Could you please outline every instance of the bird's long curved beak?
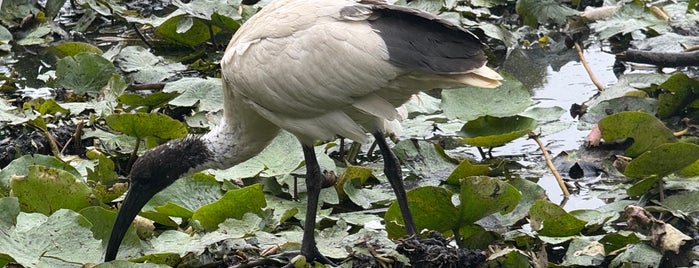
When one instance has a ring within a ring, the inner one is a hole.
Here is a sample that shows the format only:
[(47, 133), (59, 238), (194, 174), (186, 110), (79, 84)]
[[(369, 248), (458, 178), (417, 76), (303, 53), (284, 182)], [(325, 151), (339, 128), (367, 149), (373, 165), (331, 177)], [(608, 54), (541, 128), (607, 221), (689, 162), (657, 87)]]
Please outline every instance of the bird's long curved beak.
[(131, 184), (128, 192), (124, 200), (115, 220), (105, 254), (104, 260), (107, 262), (115, 259), (121, 243), (128, 229), (136, 216), (147, 202), (154, 196), (157, 191), (148, 191), (146, 187), (134, 187), (137, 185)]

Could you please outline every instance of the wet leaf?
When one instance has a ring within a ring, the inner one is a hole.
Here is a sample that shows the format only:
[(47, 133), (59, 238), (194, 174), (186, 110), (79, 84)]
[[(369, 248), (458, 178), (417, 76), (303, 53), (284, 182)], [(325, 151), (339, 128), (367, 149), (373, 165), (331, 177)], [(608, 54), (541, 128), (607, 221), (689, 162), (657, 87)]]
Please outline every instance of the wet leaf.
[[(156, 33), (160, 36), (165, 38), (175, 43), (190, 47), (194, 47), (210, 39), (209, 28), (203, 20), (185, 15), (178, 15), (180, 16), (171, 17), (156, 28)], [(183, 28), (182, 24), (186, 21), (188, 21), (192, 24), (188, 27)]]
[(624, 170), (624, 174), (630, 177), (639, 178), (645, 178), (651, 176), (663, 177), (673, 173), (678, 172), (686, 167), (699, 160), (699, 145), (681, 142), (675, 143), (668, 143), (660, 145), (647, 151), (631, 161)]
[(509, 226), (514, 224), (527, 216), (530, 209), (534, 204), (538, 200), (547, 198), (546, 190), (536, 183), (530, 181), (525, 179), (518, 178), (510, 181), (508, 183), (518, 190), (521, 195), (521, 197), (515, 208), (510, 213), (504, 214), (493, 214), (494, 217), (499, 220), (501, 225)]
[(668, 208), (680, 211), (684, 213), (694, 213), (699, 211), (699, 191), (691, 191), (689, 192), (673, 195), (666, 197), (662, 204)]
[[(422, 187), (411, 190), (407, 192), (408, 203), (412, 213), (418, 230), (425, 228), (442, 232), (448, 231), (455, 227), (459, 220), (459, 210), (455, 207), (451, 201), (452, 193), (444, 188), (429, 186), (427, 187)], [(394, 202), (388, 209), (384, 216), (384, 220), (386, 224), (386, 230), (391, 238), (397, 238), (405, 235), (404, 223), (397, 202)]]
[(80, 53), (90, 53), (100, 55), (103, 53), (101, 49), (91, 44), (82, 42), (64, 42), (50, 47), (50, 49), (57, 57), (62, 58), (69, 56), (75, 56)]
[(128, 72), (130, 77), (137, 83), (157, 83), (175, 75), (180, 72), (186, 70), (186, 66), (178, 62), (172, 63), (168, 62), (164, 59), (151, 53), (144, 48), (139, 46), (129, 46), (122, 49), (117, 56), (115, 61), (124, 72)]
[(658, 117), (664, 119), (673, 116), (686, 116), (686, 107), (699, 98), (699, 80), (693, 79), (682, 73), (676, 73), (669, 78), (663, 83), (659, 87), (668, 91), (666, 92), (661, 92), (658, 98)]
[(111, 62), (99, 55), (90, 53), (79, 53), (74, 56), (64, 57), (57, 62), (56, 72), (57, 82), (60, 86), (70, 90), (75, 90), (77, 94), (88, 94), (96, 96), (101, 88), (106, 86), (116, 69)]
[(574, 237), (567, 249), (565, 259), (562, 264), (564, 266), (600, 266), (604, 262), (606, 255), (604, 245), (599, 242), (589, 238), (579, 237)]
[(107, 116), (105, 120), (111, 128), (124, 134), (142, 139), (148, 137), (156, 137), (162, 139), (170, 139), (181, 138), (187, 135), (187, 129), (185, 125), (179, 121), (173, 119), (164, 114), (140, 113), (136, 113), (134, 114), (115, 114)]
[(628, 245), (628, 248), (612, 260), (610, 266), (615, 267), (632, 267), (635, 265), (642, 265), (646, 267), (659, 267), (662, 257), (662, 253), (655, 249), (651, 246), (643, 243), (634, 244)]
[(505, 117), (515, 115), (523, 111), (530, 106), (532, 102), (529, 93), (521, 82), (514, 77), (505, 73), (501, 73), (505, 78), (501, 86), (495, 89), (491, 89), (474, 87), (446, 90), (442, 92), (442, 107), (447, 116), (453, 118), (457, 118), (468, 121), (487, 115), (498, 117)]
[(101, 242), (92, 237), (91, 224), (83, 217), (76, 212), (70, 210), (62, 209), (57, 211), (48, 217), (38, 213), (30, 214), (21, 212), (16, 217), (16, 225), (0, 233), (0, 255), (8, 256), (25, 267), (74, 267), (75, 263), (96, 263), (100, 261), (102, 254)]
[(177, 97), (179, 94), (175, 92), (164, 92), (160, 91), (144, 96), (139, 95), (131, 93), (123, 94), (117, 98), (117, 101), (121, 103), (129, 106), (133, 109), (139, 107), (148, 107), (149, 111), (156, 107), (160, 107)]
[(77, 181), (75, 176), (65, 171), (49, 167), (33, 165), (28, 167), (28, 175), (20, 177), (15, 177), (10, 180), (10, 187), (12, 190), (12, 195), (17, 197), (23, 212), (38, 212), (46, 215), (50, 215), (60, 209), (68, 209), (77, 211), (90, 205), (92, 190), (83, 182)]
[(607, 143), (618, 139), (633, 138), (633, 144), (625, 150), (625, 155), (631, 157), (636, 157), (647, 151), (665, 143), (673, 142), (677, 139), (673, 135), (671, 130), (666, 127), (660, 120), (649, 114), (642, 112), (622, 112), (608, 116), (599, 121), (599, 125), (603, 138)]
[(466, 123), (458, 134), (458, 141), (469, 145), (483, 147), (494, 147), (499, 146), (521, 137), (535, 129), (537, 124), (535, 120), (531, 118), (522, 116), (515, 116), (500, 118), (498, 117), (484, 116)]
[[(106, 248), (116, 217), (116, 210), (108, 210), (104, 208), (96, 206), (92, 206), (82, 209), (79, 213), (92, 223), (91, 230), (94, 237), (102, 240), (102, 246)], [(130, 225), (121, 244), (119, 252), (119, 257), (130, 256), (135, 256), (141, 253), (143, 247), (134, 227)]]
[(642, 4), (632, 2), (621, 6), (610, 19), (598, 21), (590, 24), (590, 28), (596, 32), (601, 40), (605, 40), (615, 35), (620, 34), (625, 35), (640, 30), (652, 29), (658, 32), (667, 32), (668, 21), (660, 20), (645, 10)]
[(256, 214), (261, 213), (261, 209), (267, 206), (261, 184), (256, 184), (243, 188), (229, 191), (219, 200), (210, 204), (202, 206), (194, 212), (192, 219), (199, 221), (202, 227), (206, 230), (215, 230), (219, 224), (228, 218), (234, 218), (241, 219), (245, 213), (251, 212)]
[(525, 24), (534, 27), (540, 24), (547, 24), (549, 21), (559, 25), (565, 25), (567, 17), (570, 16), (579, 14), (580, 12), (562, 5), (558, 1), (552, 0), (545, 0), (541, 1), (531, 0), (518, 0), (516, 4), (516, 13), (523, 18)]
[(402, 140), (392, 148), (398, 159), (406, 165), (412, 173), (425, 179), (444, 180), (452, 171), (456, 165), (448, 160), (441, 154), (437, 148), (439, 145), (424, 141), (420, 141), (414, 142), (410, 140)]
[(0, 188), (4, 188), (9, 190), (9, 182), (11, 177), (16, 176), (24, 176), (28, 175), (29, 171), (28, 167), (34, 165), (39, 165), (59, 169), (67, 172), (71, 174), (75, 177), (81, 177), (81, 174), (73, 167), (69, 164), (55, 157), (51, 156), (36, 154), (34, 155), (26, 155), (14, 160), (7, 166), (0, 171)]
[(28, 34), (22, 39), (16, 41), (18, 45), (24, 46), (39, 45), (45, 44), (50, 41), (50, 34), (52, 30), (50, 24), (44, 23), (35, 28)]
[(626, 190), (627, 195), (634, 197), (640, 196), (647, 193), (652, 187), (656, 185), (661, 178), (656, 176), (652, 176), (647, 178), (646, 178), (636, 183), (630, 187)]
[(492, 254), (489, 258), (487, 262), (489, 266), (487, 267), (529, 267), (531, 266), (528, 254), (522, 251), (516, 249), (508, 248)]
[(461, 201), (460, 209), (461, 213), (461, 222), (471, 224), (484, 217), (497, 212), (501, 214), (506, 214), (513, 211), (521, 198), (521, 193), (511, 185), (506, 182), (493, 178), (482, 176), (474, 177), (462, 179), (461, 190), (459, 197)]
[(449, 176), (446, 181), (448, 184), (455, 185), (461, 185), (461, 179), (473, 176), (487, 175), (487, 173), (491, 171), (488, 165), (483, 165), (473, 164), (468, 160), (463, 160), (452, 172)]
[(529, 211), (531, 224), (533, 229), (539, 232), (539, 234), (546, 236), (561, 237), (577, 235), (585, 226), (586, 222), (579, 219), (568, 213), (557, 205), (545, 200), (536, 200), (534, 204)]
[(197, 78), (184, 78), (174, 82), (168, 83), (163, 90), (163, 92), (177, 92), (181, 95), (169, 102), (170, 105), (189, 107), (198, 106), (199, 111), (208, 111), (213, 112), (221, 110), (223, 107), (223, 101), (224, 97), (221, 83), (221, 79), (215, 78), (209, 78), (205, 79)]

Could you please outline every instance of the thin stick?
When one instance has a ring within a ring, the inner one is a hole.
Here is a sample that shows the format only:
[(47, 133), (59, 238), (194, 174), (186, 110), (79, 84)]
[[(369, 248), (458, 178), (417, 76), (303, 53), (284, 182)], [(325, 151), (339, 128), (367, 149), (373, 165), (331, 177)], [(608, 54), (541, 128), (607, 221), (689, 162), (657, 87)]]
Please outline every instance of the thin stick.
[(590, 78), (593, 83), (598, 89), (600, 91), (604, 91), (605, 87), (602, 84), (596, 77), (592, 71), (584, 56), (583, 51), (579, 44), (576, 41), (575, 46), (582, 64), (587, 72)]
[(552, 172), (558, 183), (563, 193), (566, 198), (570, 196), (570, 194), (561, 176), (557, 170), (552, 162), (551, 158), (549, 154), (541, 140), (540, 140), (538, 135), (533, 132), (528, 133), (529, 138), (535, 140), (542, 152), (545, 158), (547, 165)]

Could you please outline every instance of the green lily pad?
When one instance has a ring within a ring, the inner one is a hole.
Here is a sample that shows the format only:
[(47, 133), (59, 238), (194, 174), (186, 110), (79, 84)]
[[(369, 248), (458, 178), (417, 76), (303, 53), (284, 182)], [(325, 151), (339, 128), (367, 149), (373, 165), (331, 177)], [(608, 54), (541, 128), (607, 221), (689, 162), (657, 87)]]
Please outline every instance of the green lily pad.
[[(194, 47), (210, 39), (210, 35), (209, 26), (201, 19), (182, 14), (178, 16), (172, 17), (167, 20), (156, 28), (156, 34), (176, 43), (189, 47)], [(189, 27), (183, 27), (183, 25), (187, 25)]]
[(473, 146), (486, 147), (492, 147), (499, 146), (518, 138), (530, 132), (535, 129), (537, 125), (536, 120), (528, 117), (520, 116), (514, 116), (502, 118), (489, 116), (485, 116), (468, 122), (462, 127), (461, 131), (456, 134), (460, 136), (457, 141)]
[(447, 117), (465, 120), (472, 120), (487, 115), (499, 117), (513, 116), (523, 111), (529, 107), (532, 102), (530, 94), (521, 82), (511, 75), (503, 73), (504, 79), (500, 87), (493, 89), (473, 87), (468, 87), (460, 89), (456, 89), (446, 90), (442, 92), (442, 107)]
[(123, 94), (117, 98), (117, 102), (130, 106), (132, 109), (138, 107), (148, 107), (149, 111), (156, 107), (160, 107), (164, 105), (178, 96), (180, 95), (175, 92), (165, 92), (159, 91), (146, 96), (142, 96), (138, 94), (129, 93), (127, 94)]
[(187, 129), (185, 125), (179, 121), (173, 119), (164, 114), (142, 113), (136, 113), (134, 114), (114, 114), (106, 117), (105, 121), (111, 128), (124, 134), (142, 139), (148, 137), (156, 137), (162, 139), (170, 139), (181, 138), (187, 135)]
[(184, 78), (174, 82), (168, 83), (163, 90), (163, 92), (178, 92), (181, 94), (169, 102), (170, 105), (186, 107), (192, 107), (197, 106), (200, 111), (209, 111), (213, 112), (221, 110), (223, 106), (223, 96), (222, 83), (221, 79), (215, 78), (209, 78), (205, 79), (199, 78)]
[(633, 144), (625, 150), (625, 155), (631, 157), (636, 157), (649, 150), (662, 144), (676, 141), (672, 131), (665, 126), (660, 120), (649, 114), (642, 112), (627, 111), (608, 116), (599, 121), (599, 126), (602, 136), (605, 141), (611, 141), (626, 138), (633, 138)]
[(130, 77), (136, 82), (141, 83), (157, 83), (175, 75), (179, 72), (186, 70), (186, 66), (178, 62), (171, 63), (166, 61), (164, 58), (157, 56), (148, 51), (144, 48), (139, 46), (129, 46), (122, 49), (115, 59), (119, 66), (124, 72), (128, 72)]
[(91, 53), (79, 53), (74, 56), (64, 57), (57, 62), (56, 71), (57, 83), (64, 88), (74, 90), (78, 94), (89, 94), (94, 96), (98, 94), (99, 90), (106, 85), (116, 71), (114, 65), (108, 60), (99, 55)]
[(48, 217), (37, 213), (19, 213), (16, 217), (16, 225), (0, 232), (0, 258), (8, 256), (24, 267), (75, 267), (76, 264), (100, 262), (103, 248), (100, 241), (94, 238), (90, 229), (91, 223), (75, 211), (60, 209)]
[(487, 175), (487, 173), (491, 171), (488, 165), (483, 165), (473, 164), (468, 160), (463, 160), (453, 171), (449, 176), (446, 181), (449, 184), (454, 185), (458, 185), (461, 183), (461, 179), (473, 176)]
[(668, 143), (660, 145), (647, 151), (631, 161), (627, 166), (623, 173), (627, 176), (637, 178), (645, 178), (651, 176), (663, 177), (673, 173), (678, 172), (692, 164), (699, 159), (699, 145), (681, 142), (675, 143)]
[(194, 212), (192, 219), (199, 221), (202, 227), (206, 230), (215, 230), (217, 226), (228, 218), (232, 218), (241, 219), (245, 213), (251, 212), (257, 214), (261, 213), (261, 209), (267, 206), (261, 183), (243, 188), (229, 191), (219, 200), (210, 204), (202, 206)]
[(534, 205), (529, 209), (530, 221), (533, 229), (539, 232), (540, 235), (556, 237), (561, 237), (578, 235), (585, 226), (586, 222), (581, 220), (570, 214), (557, 205), (545, 200), (537, 200)]
[[(459, 220), (459, 210), (452, 204), (451, 199), (453, 193), (446, 189), (440, 187), (428, 186), (414, 189), (407, 192), (408, 203), (418, 230), (425, 228), (442, 232), (450, 231), (456, 226)], [(384, 220), (386, 224), (386, 230), (391, 238), (398, 238), (405, 235), (404, 222), (397, 203), (395, 201), (388, 209), (384, 216)]]
[(65, 171), (48, 167), (35, 165), (28, 167), (29, 172), (26, 176), (14, 177), (10, 180), (10, 186), (12, 190), (12, 195), (18, 198), (22, 211), (29, 212), (38, 212), (46, 215), (50, 215), (60, 209), (67, 209), (78, 211), (83, 208), (90, 206), (92, 192), (89, 186), (83, 182), (77, 180), (75, 176)]
[(101, 49), (91, 44), (82, 42), (72, 42), (63, 42), (59, 44), (50, 47), (50, 49), (57, 57), (62, 58), (69, 56), (74, 56), (80, 53), (90, 53), (100, 55), (103, 53)]
[(461, 219), (461, 223), (473, 223), (488, 215), (498, 212), (501, 214), (506, 214), (513, 211), (521, 198), (522, 194), (510, 184), (499, 179), (482, 176), (474, 177), (462, 179), (461, 191), (459, 196), (461, 201), (460, 209)]
[(579, 14), (580, 12), (562, 5), (558, 1), (552, 0), (521, 0), (516, 2), (516, 12), (523, 20), (525, 24), (534, 27), (540, 24), (547, 24), (549, 21), (560, 25), (565, 25), (567, 17), (570, 16)]
[(689, 77), (685, 74), (680, 72), (673, 75), (658, 87), (667, 90), (658, 94), (658, 117), (663, 118), (668, 118), (672, 116), (685, 116), (686, 107), (699, 98), (699, 80), (694, 79)]
[(25, 176), (29, 173), (28, 167), (34, 165), (39, 165), (59, 169), (68, 172), (76, 177), (81, 177), (81, 174), (71, 165), (55, 157), (38, 154), (26, 155), (14, 160), (7, 166), (0, 171), (0, 189), (6, 188), (9, 192), (9, 186), (10, 178), (14, 176)]

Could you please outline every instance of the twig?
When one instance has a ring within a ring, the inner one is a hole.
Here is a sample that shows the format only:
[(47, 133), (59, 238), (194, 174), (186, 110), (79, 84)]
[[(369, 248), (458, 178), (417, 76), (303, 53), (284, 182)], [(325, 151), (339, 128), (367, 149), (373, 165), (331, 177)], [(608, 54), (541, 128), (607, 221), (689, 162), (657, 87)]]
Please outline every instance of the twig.
[(584, 56), (583, 51), (579, 44), (576, 41), (575, 46), (582, 64), (587, 72), (594, 85), (597, 87), (599, 91), (604, 91), (605, 87), (601, 84), (592, 71)]
[(528, 133), (529, 138), (533, 139), (537, 143), (541, 150), (546, 161), (547, 165), (552, 172), (558, 183), (565, 197), (569, 197), (570, 194), (566, 186), (559, 173), (555, 167), (548, 152), (545, 147), (541, 140), (540, 140), (538, 135), (533, 132)]
[(84, 121), (80, 120), (76, 126), (76, 130), (70, 138), (63, 147), (61, 151), (61, 154), (63, 154), (70, 144), (72, 142), (74, 142), (74, 147), (78, 148), (79, 147), (81, 146), (81, 140), (82, 130), (84, 126)]

